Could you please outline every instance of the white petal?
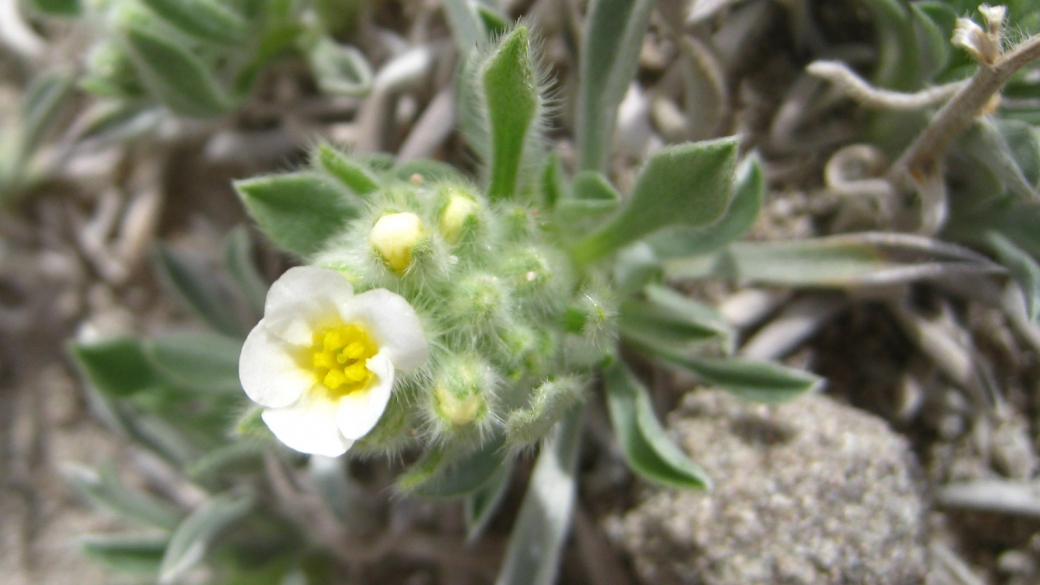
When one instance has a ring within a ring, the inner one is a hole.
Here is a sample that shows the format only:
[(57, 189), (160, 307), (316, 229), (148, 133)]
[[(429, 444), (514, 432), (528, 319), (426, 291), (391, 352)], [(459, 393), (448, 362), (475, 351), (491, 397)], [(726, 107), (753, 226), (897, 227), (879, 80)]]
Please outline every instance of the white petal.
[(308, 345), (311, 341), (311, 333), (324, 321), (335, 318), (339, 304), (346, 302), (353, 296), (353, 287), (342, 275), (333, 270), (309, 266), (289, 268), (271, 287), (266, 300), (264, 317), (270, 332), (295, 345)]
[(255, 402), (266, 407), (283, 407), (293, 403), (316, 382), (313, 374), (299, 367), (288, 352), (289, 348), (285, 342), (271, 335), (266, 326), (266, 319), (262, 319), (247, 337), (240, 354), (239, 369), (240, 382), (248, 397)]
[(373, 289), (355, 296), (348, 302), (340, 305), (341, 316), (345, 322), (361, 321), (372, 336), (382, 352), (385, 352), (397, 370), (407, 371), (420, 367), (426, 360), (429, 352), (427, 341), (418, 316), (413, 308), (403, 297), (385, 289)]
[(356, 440), (364, 436), (374, 427), (381, 417), (389, 400), (394, 381), (394, 366), (384, 351), (381, 352), (366, 361), (366, 367), (378, 377), (378, 382), (366, 391), (354, 392), (340, 399), (336, 416), (336, 421), (340, 431), (346, 438)]
[(355, 442), (346, 438), (340, 432), (336, 423), (336, 403), (320, 398), (312, 401), (311, 394), (305, 394), (299, 401), (288, 407), (265, 410), (261, 416), (274, 435), (285, 445), (299, 452), (334, 457), (341, 455)]

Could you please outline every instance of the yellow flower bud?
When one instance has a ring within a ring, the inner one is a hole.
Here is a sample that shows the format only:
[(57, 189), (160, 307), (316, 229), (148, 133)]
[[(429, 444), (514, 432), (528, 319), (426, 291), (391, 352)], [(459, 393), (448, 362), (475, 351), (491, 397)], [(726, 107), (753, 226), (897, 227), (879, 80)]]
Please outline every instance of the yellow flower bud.
[(464, 195), (453, 194), (443, 211), (440, 218), (440, 229), (446, 240), (453, 244), (457, 243), (467, 220), (474, 216), (479, 207), (478, 202)]
[(370, 232), (369, 241), (387, 264), (396, 272), (401, 273), (408, 268), (412, 260), (412, 252), (415, 247), (424, 237), (424, 232), (421, 219), (415, 213), (405, 212), (385, 215), (379, 218)]

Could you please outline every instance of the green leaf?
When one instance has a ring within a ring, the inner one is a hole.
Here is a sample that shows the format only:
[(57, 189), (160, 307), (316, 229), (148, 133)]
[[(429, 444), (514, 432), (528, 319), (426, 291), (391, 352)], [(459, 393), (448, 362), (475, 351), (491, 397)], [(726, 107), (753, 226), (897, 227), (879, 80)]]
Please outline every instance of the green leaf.
[(250, 437), (241, 439), (207, 452), (187, 465), (185, 469), (185, 475), (195, 481), (212, 481), (220, 477), (235, 473), (244, 474), (252, 474), (263, 470), (263, 457), (268, 445), (266, 441)]
[(82, 10), (79, 0), (28, 0), (28, 5), (38, 13), (50, 16), (69, 17), (78, 16)]
[(353, 47), (339, 44), (327, 37), (322, 37), (311, 49), (307, 57), (320, 89), (327, 94), (361, 97), (367, 95), (372, 89), (372, 72), (367, 60), (359, 50)]
[(639, 175), (629, 201), (607, 225), (577, 243), (573, 249), (574, 258), (580, 264), (587, 264), (653, 232), (677, 224), (700, 227), (714, 223), (723, 215), (729, 204), (737, 146), (735, 138), (680, 145), (661, 149), (653, 154)]
[(251, 243), (248, 231), (244, 226), (237, 226), (231, 230), (225, 239), (224, 244), (223, 262), (225, 270), (229, 273), (241, 294), (248, 302), (254, 313), (254, 317), (258, 320), (264, 311), (268, 284), (258, 270), (252, 256)]
[(61, 106), (70, 94), (73, 87), (74, 77), (69, 71), (52, 71), (43, 74), (34, 79), (23, 99), (21, 123), (23, 158), (27, 158), (40, 144), (41, 140), (59, 118), (57, 114)]
[(75, 343), (71, 345), (72, 352), (83, 373), (93, 387), (103, 394), (114, 397), (125, 397), (156, 386), (159, 381), (141, 344), (136, 340), (128, 338), (88, 343)]
[(94, 470), (79, 465), (67, 464), (62, 467), (62, 473), (66, 480), (93, 505), (127, 520), (167, 530), (171, 530), (178, 526), (182, 515), (175, 507), (148, 494), (125, 487), (120, 481), (111, 467), (107, 466)]
[(955, 275), (976, 276), (1003, 272), (1000, 267), (985, 257), (965, 248), (928, 238), (906, 234), (864, 233), (787, 241), (757, 242), (737, 242), (713, 256), (664, 260), (663, 265), (666, 279), (694, 279), (712, 276), (726, 276), (740, 281), (792, 286), (841, 287), (908, 282)]
[(536, 122), (540, 103), (533, 63), (531, 62), (529, 33), (525, 26), (519, 26), (503, 39), (484, 67), (481, 77), (481, 83), (486, 102), (491, 142), (489, 198), (494, 199), (510, 198), (515, 195), (524, 152), (529, 133)]
[(906, 3), (895, 0), (862, 0), (871, 14), (879, 52), (878, 64), (872, 77), (874, 85), (886, 88), (905, 91), (917, 89), (927, 79), (917, 79), (918, 69), (918, 46), (911, 15)]
[(613, 427), (628, 465), (636, 474), (649, 481), (674, 487), (703, 489), (711, 486), (710, 480), (702, 469), (688, 458), (669, 438), (654, 414), (649, 395), (643, 386), (623, 363), (618, 360), (604, 371), (604, 380), (607, 393), (607, 402)]
[(998, 119), (994, 121), (1016, 165), (1033, 191), (1040, 180), (1040, 132), (1035, 126), (1015, 120)]
[(649, 285), (644, 290), (644, 298), (630, 298), (621, 303), (619, 325), (623, 336), (629, 340), (650, 342), (680, 349), (691, 349), (707, 341), (719, 342), (729, 352), (732, 348), (735, 334), (730, 326), (714, 308), (696, 301), (669, 288), (658, 285)]
[(685, 226), (675, 226), (653, 235), (646, 239), (659, 258), (685, 257), (711, 253), (740, 238), (749, 230), (758, 217), (761, 208), (765, 185), (764, 178), (760, 164), (756, 158), (748, 158), (737, 170), (733, 198), (725, 215), (716, 223), (707, 227), (697, 228)]
[[(1034, 188), (1026, 178), (1000, 128), (987, 118), (980, 118), (960, 139), (959, 144), (968, 154), (1000, 179), (1008, 191), (1027, 201), (1038, 199)], [(1033, 161), (1034, 167), (1037, 161)]]
[(357, 500), (349, 480), (343, 459), (313, 455), (308, 462), (308, 476), (318, 494), (328, 509), (332, 511), (340, 521), (346, 523), (350, 521), (352, 504)]
[(233, 337), (244, 337), (247, 332), (236, 316), (236, 312), (230, 297), (220, 285), (216, 275), (202, 261), (158, 244), (155, 253), (156, 264), (162, 281), (184, 305), (217, 331)]
[(168, 335), (145, 341), (144, 350), (154, 365), (155, 370), (175, 385), (205, 392), (230, 392), (237, 393), (241, 391), (238, 373), (238, 362), (243, 341), (211, 333), (181, 333)]
[(693, 355), (688, 352), (681, 352), (669, 347), (642, 342), (637, 344), (644, 350), (669, 363), (685, 369), (705, 381), (746, 400), (765, 403), (774, 403), (789, 400), (814, 389), (824, 381), (820, 378), (810, 373), (782, 366), (778, 364), (738, 358), (714, 358)]
[(950, 60), (950, 38), (932, 19), (927, 12), (915, 3), (910, 3), (909, 6), (914, 34), (917, 41), (918, 51), (918, 74), (919, 82), (925, 82), (932, 79), (946, 68)]
[(120, 572), (136, 574), (157, 574), (170, 536), (163, 534), (143, 534), (121, 533), (119, 534), (89, 534), (78, 537), (77, 541), (86, 556)]
[(358, 216), (359, 203), (354, 196), (334, 183), (330, 179), (316, 173), (302, 172), (247, 179), (235, 182), (235, 187), (250, 213), (264, 231), (276, 245), (290, 252), (300, 255), (307, 255), (319, 251), (328, 239), (342, 231), (348, 221)]
[(498, 510), (505, 496), (509, 489), (513, 472), (513, 460), (506, 460), (483, 486), (466, 496), (463, 502), (464, 519), (467, 533), (466, 542), (472, 543), (478, 540)]
[(158, 585), (173, 585), (204, 559), (207, 551), (218, 535), (231, 525), (243, 519), (254, 507), (254, 497), (247, 495), (223, 494), (214, 497), (201, 504), (179, 524), (173, 534), (161, 564), (158, 581)]
[(369, 170), (367, 165), (353, 159), (329, 145), (325, 144), (320, 144), (314, 157), (322, 169), (340, 181), (358, 195), (365, 195), (376, 192), (382, 188), (379, 178)]
[(444, 0), (441, 5), (460, 54), (464, 56), (479, 44), (487, 39), (487, 30), (482, 19), (476, 9), (476, 2), (469, 0)]
[(615, 289), (619, 297), (626, 298), (642, 290), (648, 283), (661, 281), (663, 275), (662, 266), (653, 249), (643, 240), (620, 250), (613, 267), (613, 277)]
[(1027, 313), (1030, 319), (1035, 322), (1040, 316), (1040, 265), (1027, 253), (1016, 246), (1007, 238), (995, 232), (987, 232), (986, 239), (1002, 264), (1008, 268), (1012, 277), (1021, 288), (1026, 304)]
[(576, 493), (578, 453), (581, 445), (583, 408), (574, 406), (561, 420), (551, 438), (543, 444), (532, 473), (529, 485), (511, 533), (507, 550), (495, 585), (551, 585), (555, 582), (559, 562), (569, 527)]
[(563, 226), (566, 234), (579, 234), (602, 224), (605, 217), (618, 209), (621, 203), (621, 197), (607, 178), (597, 171), (582, 171), (575, 176), (571, 183), (571, 196), (559, 200), (556, 205), (556, 220), (558, 225)]
[(555, 150), (547, 159), (544, 168), (541, 179), (543, 202), (546, 209), (552, 209), (556, 206), (557, 202), (563, 200), (571, 195), (570, 186), (558, 154)]
[(580, 56), (577, 141), (579, 146), (579, 169), (605, 171), (613, 139), (618, 107), (636, 73), (639, 55), (654, 4), (654, 0), (592, 0), (589, 4), (584, 25)]
[(140, 0), (147, 6), (167, 22), (186, 34), (201, 40), (224, 45), (237, 45), (245, 40), (248, 24), (244, 18), (220, 3), (213, 0)]
[(141, 81), (153, 97), (178, 114), (193, 117), (205, 117), (219, 115), (233, 108), (236, 103), (226, 95), (204, 63), (189, 50), (153, 26), (148, 26), (144, 19), (134, 14), (127, 14), (119, 27), (124, 46), (135, 66)]
[(421, 474), (405, 474), (398, 483), (401, 487), (420, 496), (445, 498), (463, 496), (472, 493), (486, 483), (504, 464), (506, 453), (503, 447), (505, 438), (500, 436), (486, 443), (479, 448), (456, 459), (440, 454), (434, 454), (435, 459), (431, 459), (426, 463), (435, 462), (433, 466), (420, 462), (417, 467), (425, 471)]

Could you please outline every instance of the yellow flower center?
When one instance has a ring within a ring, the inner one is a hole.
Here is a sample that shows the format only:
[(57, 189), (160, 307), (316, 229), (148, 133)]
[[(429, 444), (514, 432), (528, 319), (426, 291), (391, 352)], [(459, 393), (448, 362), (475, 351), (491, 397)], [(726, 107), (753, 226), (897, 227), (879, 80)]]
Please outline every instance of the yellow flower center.
[(342, 324), (335, 327), (327, 327), (313, 334), (311, 347), (309, 351), (311, 368), (316, 378), (322, 385), (329, 399), (337, 399), (353, 392), (367, 388), (375, 375), (366, 366), (366, 361), (377, 353), (378, 349), (364, 330), (355, 324)]

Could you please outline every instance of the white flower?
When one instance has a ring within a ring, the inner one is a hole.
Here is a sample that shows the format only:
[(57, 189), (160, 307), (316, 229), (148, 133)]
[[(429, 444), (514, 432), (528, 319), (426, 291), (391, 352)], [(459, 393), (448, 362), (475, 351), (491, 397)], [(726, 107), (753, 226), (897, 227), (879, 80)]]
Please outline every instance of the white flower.
[(375, 426), (385, 409), (393, 387), (395, 371), (409, 371), (422, 365), (428, 357), (428, 345), (417, 314), (405, 298), (381, 288), (354, 295), (352, 285), (336, 271), (314, 267), (293, 267), (273, 284), (267, 296), (264, 317), (247, 337), (240, 356), (239, 369), (241, 383), (248, 397), (265, 408), (261, 417), (280, 442), (300, 452), (330, 456), (341, 455)]

